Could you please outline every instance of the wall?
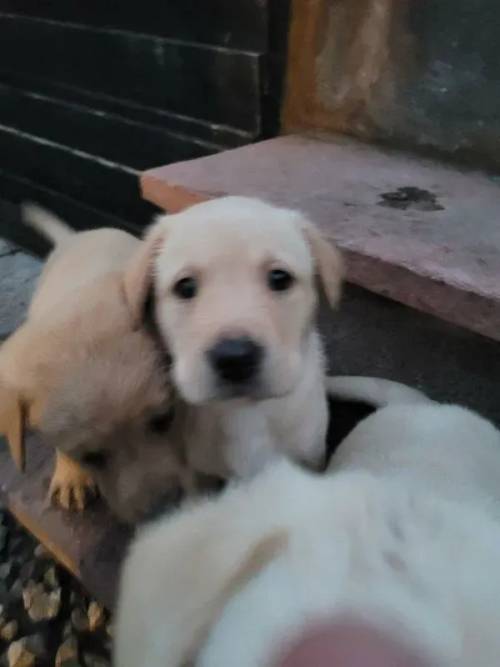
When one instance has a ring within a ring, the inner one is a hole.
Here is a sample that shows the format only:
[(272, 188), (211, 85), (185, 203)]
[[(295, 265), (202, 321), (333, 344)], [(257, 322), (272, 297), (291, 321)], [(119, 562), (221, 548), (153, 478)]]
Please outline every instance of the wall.
[(346, 0), (294, 0), (293, 8), (287, 100), (284, 115), (286, 130), (317, 128), (346, 132), (370, 140), (382, 140), (399, 146), (436, 152), (442, 156), (497, 170), (500, 166), (500, 109), (498, 40), (500, 17), (497, 0)]
[(288, 19), (288, 0), (178, 0), (174, 1), (86, 0), (3, 0), (0, 11), (0, 198), (16, 202), (31, 197), (59, 211), (77, 225), (117, 223), (137, 228), (148, 221), (153, 209), (138, 196), (137, 174), (140, 170), (167, 163), (188, 159), (248, 143), (277, 131)]

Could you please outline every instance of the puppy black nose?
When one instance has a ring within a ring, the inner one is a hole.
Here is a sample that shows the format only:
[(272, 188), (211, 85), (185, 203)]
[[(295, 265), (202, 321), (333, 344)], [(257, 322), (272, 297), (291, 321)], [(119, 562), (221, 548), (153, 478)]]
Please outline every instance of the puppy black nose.
[(218, 341), (216, 345), (209, 350), (208, 354), (211, 365), (219, 377), (226, 381), (234, 383), (241, 383), (249, 381), (257, 374), (263, 354), (263, 348), (247, 337), (242, 337), (238, 338), (225, 338)]

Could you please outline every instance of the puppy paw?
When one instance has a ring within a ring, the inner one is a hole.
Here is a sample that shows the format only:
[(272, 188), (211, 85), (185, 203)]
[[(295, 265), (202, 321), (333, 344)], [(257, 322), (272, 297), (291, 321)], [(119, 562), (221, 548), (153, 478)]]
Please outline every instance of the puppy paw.
[(88, 504), (97, 494), (97, 488), (95, 483), (90, 474), (64, 454), (57, 452), (56, 467), (50, 485), (48, 495), (49, 502), (66, 510), (73, 510), (78, 512), (82, 512)]

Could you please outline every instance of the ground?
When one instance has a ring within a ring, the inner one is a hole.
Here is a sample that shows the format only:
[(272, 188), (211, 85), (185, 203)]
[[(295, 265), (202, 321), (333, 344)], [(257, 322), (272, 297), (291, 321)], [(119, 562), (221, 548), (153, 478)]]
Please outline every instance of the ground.
[(109, 666), (112, 631), (108, 613), (96, 602), (89, 599), (74, 578), (54, 562), (46, 551), (12, 519), (8, 512), (0, 510), (0, 644), (1, 664), (10, 667), (79, 667), (105, 667)]
[(41, 262), (34, 258), (20, 251), (6, 242), (0, 239), (0, 284), (1, 288), (0, 311), (0, 342), (22, 322), (33, 291), (33, 284), (41, 269)]

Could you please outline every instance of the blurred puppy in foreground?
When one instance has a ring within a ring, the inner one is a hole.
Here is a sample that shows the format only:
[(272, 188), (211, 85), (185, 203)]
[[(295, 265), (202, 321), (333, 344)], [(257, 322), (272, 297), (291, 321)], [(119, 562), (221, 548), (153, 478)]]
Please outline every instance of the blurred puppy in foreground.
[(251, 481), (232, 486), (222, 496), (192, 505), (145, 528), (132, 546), (124, 567), (116, 623), (115, 667), (182, 667), (327, 667), (496, 667), (500, 654), (500, 523), (500, 434), (490, 423), (465, 408), (434, 403), (415, 390), (386, 381), (366, 378), (335, 378), (328, 381), (329, 392), (340, 399), (363, 400), (380, 408), (351, 431), (334, 455), (328, 473), (318, 477), (284, 461), (273, 464)]
[(24, 220), (51, 240), (56, 245), (43, 270), (25, 322), (0, 348), (0, 432), (6, 436), (15, 462), (23, 469), (25, 432), (29, 428), (37, 430), (45, 442), (56, 449), (56, 465), (48, 493), (63, 507), (82, 510), (89, 496), (98, 488), (116, 515), (126, 521), (135, 521), (163, 496), (177, 496), (189, 479), (178, 450), (179, 438), (171, 437), (174, 397), (162, 356), (153, 338), (143, 327), (139, 311), (142, 296), (136, 293), (136, 272), (142, 265), (141, 242), (128, 233), (115, 229), (101, 229), (76, 233), (53, 215), (32, 205), (23, 208)]

